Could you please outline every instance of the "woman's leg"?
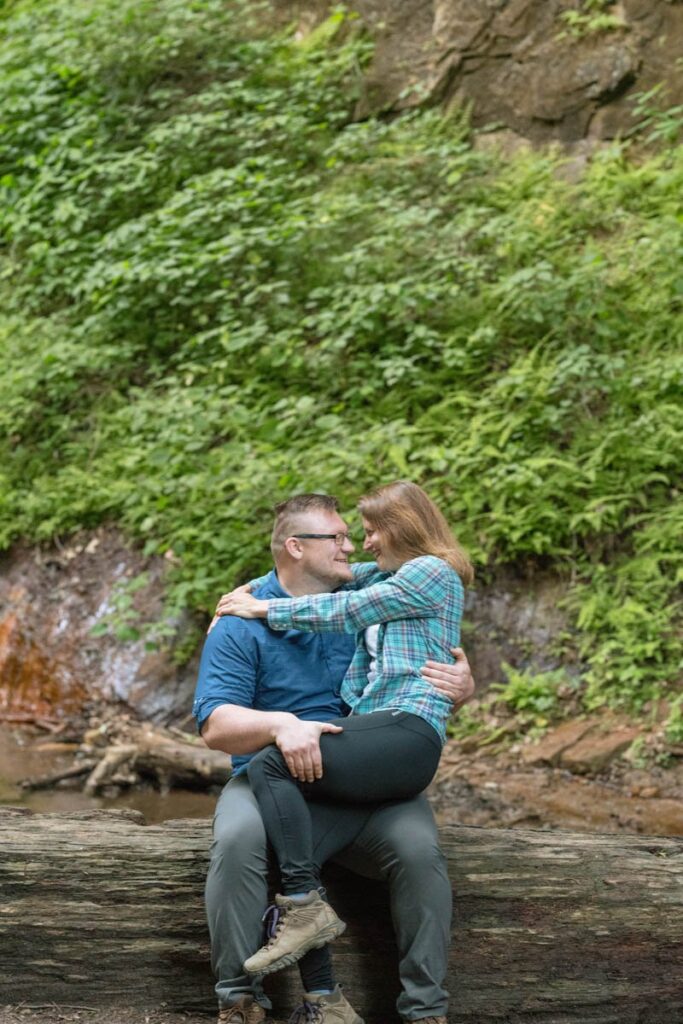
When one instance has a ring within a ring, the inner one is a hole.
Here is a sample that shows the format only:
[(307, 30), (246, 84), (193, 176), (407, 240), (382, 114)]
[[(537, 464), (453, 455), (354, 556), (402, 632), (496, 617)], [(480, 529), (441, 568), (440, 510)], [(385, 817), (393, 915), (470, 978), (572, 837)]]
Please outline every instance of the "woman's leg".
[(248, 771), (252, 788), (260, 806), (267, 833), (280, 867), (283, 893), (287, 895), (302, 894), (317, 888), (321, 883), (314, 863), (311, 821), (306, 799), (330, 799), (358, 803), (410, 798), (423, 790), (432, 778), (438, 764), (441, 744), (436, 732), (419, 717), (402, 712), (384, 711), (336, 720), (344, 729), (343, 733), (321, 736), (323, 778), (302, 786), (292, 777), (282, 755), (276, 747), (266, 748), (250, 761)]
[[(249, 778), (261, 810), (266, 830), (279, 862), (284, 895), (275, 897), (283, 918), (268, 943), (244, 963), (248, 973), (267, 974), (293, 963), (311, 949), (320, 947), (340, 934), (345, 927), (318, 892), (319, 874), (314, 861), (311, 818), (306, 799), (327, 798), (351, 801), (355, 804), (405, 798), (415, 795), (429, 783), (438, 764), (442, 745), (435, 731), (420, 718), (403, 712), (387, 711), (340, 720), (344, 733), (321, 737), (324, 777), (311, 784), (300, 785), (293, 779), (278, 748), (267, 748), (249, 762)], [(323, 738), (340, 742), (322, 744)]]

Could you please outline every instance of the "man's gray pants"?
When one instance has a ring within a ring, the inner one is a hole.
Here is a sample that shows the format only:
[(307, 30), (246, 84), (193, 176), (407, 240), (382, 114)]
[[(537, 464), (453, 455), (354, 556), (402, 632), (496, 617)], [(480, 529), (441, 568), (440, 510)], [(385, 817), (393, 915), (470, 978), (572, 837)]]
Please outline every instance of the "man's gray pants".
[[(321, 865), (331, 858), (366, 876), (385, 879), (389, 886), (391, 912), (399, 953), (399, 971), (402, 987), (396, 1006), (400, 1015), (410, 1020), (446, 1014), (448, 998), (445, 986), (451, 915), (451, 888), (434, 818), (426, 798), (421, 795), (411, 800), (390, 802), (373, 810), (365, 806), (319, 803), (310, 803), (317, 861)], [(267, 1009), (271, 1005), (258, 982), (243, 972), (243, 961), (262, 945), (262, 916), (268, 900), (266, 837), (260, 813), (245, 774), (227, 783), (216, 806), (210, 864), (206, 885), (206, 906), (219, 1005), (228, 1006), (244, 993), (251, 993)], [(364, 823), (359, 833), (359, 820)]]

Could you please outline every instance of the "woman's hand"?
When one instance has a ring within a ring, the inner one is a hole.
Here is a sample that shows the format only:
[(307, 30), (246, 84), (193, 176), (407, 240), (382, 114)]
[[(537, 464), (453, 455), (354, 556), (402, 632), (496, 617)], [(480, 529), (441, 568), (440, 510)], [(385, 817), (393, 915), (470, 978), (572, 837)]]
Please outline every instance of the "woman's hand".
[(220, 600), (217, 608), (216, 617), (224, 615), (231, 615), (249, 619), (262, 618), (267, 618), (269, 600), (261, 600), (253, 597), (246, 587), (241, 587), (229, 594), (223, 596)]
[(467, 658), (462, 648), (451, 648), (455, 661), (454, 665), (428, 660), (421, 670), (421, 675), (430, 681), (437, 691), (452, 702), (454, 712), (470, 699), (475, 691), (475, 685)]
[(251, 592), (249, 583), (236, 588), (230, 592), (221, 596), (218, 603), (212, 620), (207, 630), (208, 635), (222, 616), (229, 614), (240, 614), (227, 610), (229, 599), (239, 595), (249, 595)]

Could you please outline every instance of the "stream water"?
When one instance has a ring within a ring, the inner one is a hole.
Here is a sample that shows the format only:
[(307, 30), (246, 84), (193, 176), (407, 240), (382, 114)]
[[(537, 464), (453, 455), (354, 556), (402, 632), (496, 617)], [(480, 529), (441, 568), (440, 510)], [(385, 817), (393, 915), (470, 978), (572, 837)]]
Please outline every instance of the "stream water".
[(151, 788), (133, 789), (111, 799), (104, 796), (90, 797), (81, 791), (82, 779), (69, 785), (59, 784), (56, 788), (41, 790), (24, 790), (20, 784), (23, 779), (40, 777), (70, 767), (73, 763), (73, 751), (61, 749), (46, 736), (32, 735), (27, 731), (9, 726), (0, 726), (0, 805), (22, 806), (40, 812), (72, 812), (95, 808), (129, 808), (142, 812), (147, 822), (151, 824), (175, 818), (207, 818), (212, 816), (217, 796), (208, 793), (176, 789), (164, 795)]

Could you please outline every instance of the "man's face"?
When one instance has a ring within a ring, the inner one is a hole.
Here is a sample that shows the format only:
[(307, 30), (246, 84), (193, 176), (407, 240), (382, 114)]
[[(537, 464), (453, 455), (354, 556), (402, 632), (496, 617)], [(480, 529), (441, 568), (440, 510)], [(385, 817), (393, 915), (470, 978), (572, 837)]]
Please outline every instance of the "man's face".
[(348, 536), (348, 527), (344, 520), (336, 513), (321, 510), (308, 512), (302, 515), (295, 533), (344, 534), (343, 544), (338, 545), (333, 537), (317, 538), (303, 538), (299, 541), (303, 554), (298, 564), (300, 571), (329, 585), (331, 589), (351, 580), (352, 575), (349, 563), (349, 555), (356, 549)]

